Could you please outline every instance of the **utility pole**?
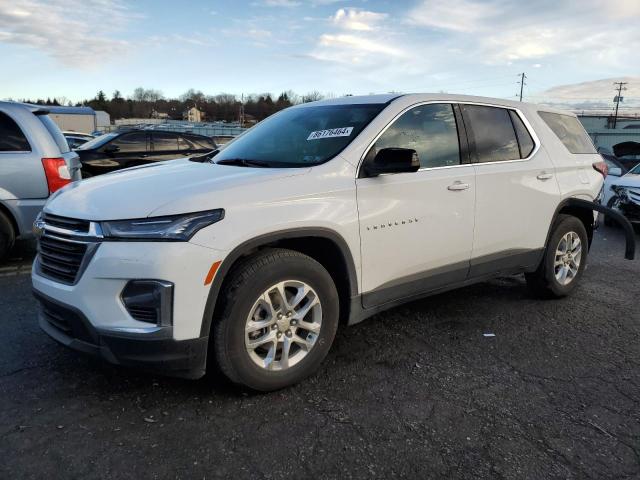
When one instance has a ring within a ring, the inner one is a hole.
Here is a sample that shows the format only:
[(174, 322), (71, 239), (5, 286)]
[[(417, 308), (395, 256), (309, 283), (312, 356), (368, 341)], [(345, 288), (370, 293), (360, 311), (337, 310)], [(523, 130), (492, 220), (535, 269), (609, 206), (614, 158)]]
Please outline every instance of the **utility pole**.
[(522, 102), (523, 94), (523, 88), (525, 84), (526, 75), (524, 72), (520, 74), (521, 80), (518, 82), (520, 85), (519, 101)]
[(614, 118), (613, 125), (613, 129), (615, 129), (617, 124), (617, 120), (618, 114), (619, 104), (622, 98), (621, 95), (622, 91), (627, 89), (627, 88), (623, 86), (629, 83), (627, 82), (614, 82), (614, 85), (617, 85), (617, 96), (613, 99), (616, 103), (615, 113)]

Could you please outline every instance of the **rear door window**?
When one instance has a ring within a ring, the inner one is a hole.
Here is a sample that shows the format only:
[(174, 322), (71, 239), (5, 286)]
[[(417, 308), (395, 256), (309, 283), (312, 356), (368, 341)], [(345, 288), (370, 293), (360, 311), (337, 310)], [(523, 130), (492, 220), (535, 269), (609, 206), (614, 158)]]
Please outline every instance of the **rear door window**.
[(119, 147), (119, 152), (147, 152), (147, 132), (132, 132), (124, 134), (112, 141), (109, 145), (111, 145)]
[(503, 108), (477, 105), (461, 105), (464, 116), (473, 159), (477, 163), (483, 163), (516, 160), (521, 158), (520, 150), (514, 127), (508, 110)]
[(597, 152), (590, 138), (582, 125), (576, 117), (548, 112), (538, 112), (540, 116), (569, 151), (571, 154), (593, 154)]
[(15, 121), (6, 114), (0, 111), (0, 152), (25, 151), (31, 151), (31, 148), (24, 134)]
[(153, 150), (156, 152), (169, 151), (178, 151), (178, 136), (177, 134), (162, 132), (153, 132), (152, 135)]
[(515, 111), (511, 110), (509, 111), (514, 129), (515, 129), (520, 151), (520, 157), (524, 159), (528, 157), (532, 152), (535, 146), (533, 139), (530, 134), (523, 122), (519, 116)]

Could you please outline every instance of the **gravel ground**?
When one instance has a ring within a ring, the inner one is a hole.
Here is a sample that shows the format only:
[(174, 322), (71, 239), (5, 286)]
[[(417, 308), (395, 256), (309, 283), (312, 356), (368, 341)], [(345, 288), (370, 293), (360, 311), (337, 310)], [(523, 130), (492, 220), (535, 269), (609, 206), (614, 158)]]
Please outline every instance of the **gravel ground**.
[(20, 245), (15, 258), (0, 268), (0, 478), (280, 478), (284, 477), (339, 478), (578, 478), (640, 478), (640, 305), (638, 301), (640, 262), (624, 261), (621, 231), (603, 228), (597, 235), (581, 285), (570, 299), (543, 302), (529, 297), (522, 277), (504, 278), (408, 304), (341, 331), (323, 369), (316, 376), (292, 388), (270, 394), (246, 395), (216, 379), (189, 381), (152, 376), (100, 363), (59, 346), (36, 327), (36, 305), (30, 293), (29, 264), (33, 254), (29, 245)]

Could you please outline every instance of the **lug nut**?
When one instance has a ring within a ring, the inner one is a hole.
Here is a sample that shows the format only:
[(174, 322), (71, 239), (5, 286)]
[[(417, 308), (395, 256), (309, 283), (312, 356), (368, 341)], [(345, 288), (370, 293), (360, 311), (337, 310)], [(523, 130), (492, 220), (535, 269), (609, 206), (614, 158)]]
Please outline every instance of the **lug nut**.
[(277, 337), (279, 340), (282, 336), (282, 332), (278, 332), (277, 335)]
[(297, 321), (296, 319), (292, 319), (290, 323), (290, 324), (294, 326), (297, 325)]
[(286, 332), (286, 336), (289, 337), (293, 336), (292, 335), (292, 334), (291, 330), (287, 330)]
[(292, 316), (292, 312), (289, 311), (287, 314), (287, 317), (291, 317)]
[(280, 312), (277, 316), (278, 319), (282, 319), (283, 318), (283, 314), (281, 313)]
[(273, 330), (275, 330), (279, 327), (275, 324), (273, 324), (271, 328)]

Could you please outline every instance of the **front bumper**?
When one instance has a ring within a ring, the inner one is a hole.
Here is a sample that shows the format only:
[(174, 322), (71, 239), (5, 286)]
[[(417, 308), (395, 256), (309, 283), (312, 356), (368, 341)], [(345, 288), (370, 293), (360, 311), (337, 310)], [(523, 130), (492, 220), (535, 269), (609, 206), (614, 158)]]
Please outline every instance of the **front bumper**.
[(34, 294), (39, 303), (39, 325), (47, 334), (60, 343), (70, 348), (101, 359), (113, 364), (134, 367), (171, 376), (194, 379), (202, 377), (205, 373), (208, 341), (208, 337), (200, 337), (188, 340), (174, 340), (171, 327), (159, 327), (137, 332), (119, 332), (111, 330), (102, 330), (95, 328), (82, 312), (71, 306), (63, 304), (35, 290)]

